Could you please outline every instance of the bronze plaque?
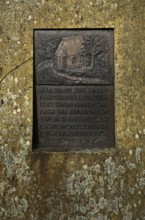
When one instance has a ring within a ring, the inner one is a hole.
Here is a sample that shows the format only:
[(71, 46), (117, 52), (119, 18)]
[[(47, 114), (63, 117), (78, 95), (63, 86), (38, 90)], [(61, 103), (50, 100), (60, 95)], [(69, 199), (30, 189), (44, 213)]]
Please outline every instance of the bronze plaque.
[(114, 33), (112, 29), (92, 29), (84, 30), (86, 29), (64, 30), (61, 29), (57, 30), (34, 30), (34, 108), (33, 143), (34, 147), (47, 149), (51, 151), (77, 150), (86, 149), (109, 148), (114, 147), (114, 76)]

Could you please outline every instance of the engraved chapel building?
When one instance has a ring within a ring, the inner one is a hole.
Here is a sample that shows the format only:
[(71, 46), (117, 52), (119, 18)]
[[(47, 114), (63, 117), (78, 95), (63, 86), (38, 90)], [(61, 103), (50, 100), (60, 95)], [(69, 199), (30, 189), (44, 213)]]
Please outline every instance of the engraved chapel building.
[(66, 37), (62, 38), (62, 39), (55, 53), (56, 59), (56, 64), (58, 69), (61, 70), (69, 70), (82, 67), (84, 62), (82, 61), (84, 60), (82, 56), (81, 55), (81, 47), (83, 42), (83, 38), (82, 35), (77, 35), (79, 36)]

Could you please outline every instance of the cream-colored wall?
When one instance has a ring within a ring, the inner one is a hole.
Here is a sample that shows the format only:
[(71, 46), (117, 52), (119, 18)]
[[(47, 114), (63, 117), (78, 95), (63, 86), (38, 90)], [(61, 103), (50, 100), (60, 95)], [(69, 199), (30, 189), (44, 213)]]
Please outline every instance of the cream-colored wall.
[[(79, 1), (75, 0), (67, 1), (49, 1), (45, 0), (23, 1), (17, 1), (0, 1), (0, 56), (1, 98), (0, 137), (1, 144), (0, 163), (0, 173), (1, 177), (0, 190), (0, 219), (5, 220), (11, 219), (44, 220), (50, 219), (55, 220), (89, 220), (93, 219), (102, 220), (145, 220), (145, 149), (145, 57), (145, 4), (144, 0), (126, 0), (122, 1), (118, 0), (103, 0)], [(33, 28), (114, 28), (115, 36), (115, 117), (116, 121), (115, 126), (116, 146), (114, 150), (77, 152), (43, 153), (32, 152), (32, 139), (33, 77)]]

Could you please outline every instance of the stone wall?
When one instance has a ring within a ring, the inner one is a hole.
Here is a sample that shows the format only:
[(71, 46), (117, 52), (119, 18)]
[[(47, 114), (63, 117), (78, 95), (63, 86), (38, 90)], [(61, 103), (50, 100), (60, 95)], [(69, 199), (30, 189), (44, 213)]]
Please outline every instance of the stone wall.
[[(0, 220), (20, 220), (24, 219), (29, 220), (145, 220), (145, 104), (145, 0), (90, 0), (92, 1), (74, 0), (67, 1), (61, 0), (50, 1), (44, 0), (18, 0), (9, 1), (3, 0), (0, 3), (0, 56), (0, 108), (1, 117), (0, 124), (0, 180)], [(114, 28), (115, 34), (115, 93), (116, 145), (114, 150), (94, 151), (50, 153), (32, 151), (32, 131), (33, 123), (32, 119), (33, 99), (33, 29), (36, 28)]]

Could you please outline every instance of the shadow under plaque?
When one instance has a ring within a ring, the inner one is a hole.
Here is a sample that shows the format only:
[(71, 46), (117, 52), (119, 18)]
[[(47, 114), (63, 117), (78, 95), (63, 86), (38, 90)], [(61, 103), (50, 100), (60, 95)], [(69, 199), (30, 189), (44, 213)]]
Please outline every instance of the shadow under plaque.
[(34, 32), (34, 95), (33, 118), (33, 148), (44, 149), (50, 151), (63, 151), (99, 149), (110, 148), (114, 147), (115, 142), (114, 121), (114, 33), (113, 29), (62, 29), (46, 30), (36, 29)]

